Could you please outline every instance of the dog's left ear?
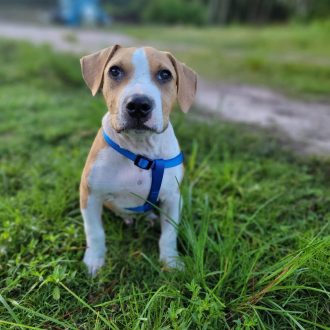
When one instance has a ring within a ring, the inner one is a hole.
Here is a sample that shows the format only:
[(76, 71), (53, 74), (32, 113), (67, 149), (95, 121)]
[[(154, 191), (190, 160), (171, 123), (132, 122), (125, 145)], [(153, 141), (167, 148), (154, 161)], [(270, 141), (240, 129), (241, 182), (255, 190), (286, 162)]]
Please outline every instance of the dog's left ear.
[(111, 58), (114, 54), (120, 47), (119, 45), (114, 45), (114, 46), (103, 49), (95, 53), (85, 56), (80, 59), (81, 68), (83, 77), (87, 85), (91, 91), (93, 96), (98, 92), (102, 84), (103, 80), (103, 75), (105, 67)]
[(176, 71), (177, 77), (177, 94), (178, 102), (182, 111), (187, 114), (192, 105), (196, 94), (197, 86), (197, 74), (190, 68), (183, 63), (177, 60), (172, 54), (168, 53), (168, 55)]

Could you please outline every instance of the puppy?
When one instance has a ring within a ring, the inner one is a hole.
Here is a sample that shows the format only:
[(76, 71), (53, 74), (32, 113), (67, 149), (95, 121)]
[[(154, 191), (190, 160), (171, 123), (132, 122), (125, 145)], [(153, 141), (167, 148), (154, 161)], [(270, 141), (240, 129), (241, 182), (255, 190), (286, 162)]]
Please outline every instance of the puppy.
[(196, 73), (169, 53), (160, 51), (150, 47), (136, 48), (126, 48), (116, 45), (81, 58), (82, 75), (93, 96), (101, 89), (108, 109), (102, 120), (102, 126), (98, 132), (89, 154), (82, 174), (80, 186), (80, 203), (87, 243), (84, 260), (89, 272), (93, 277), (104, 263), (106, 250), (105, 235), (101, 220), (103, 205), (122, 217), (126, 222), (130, 222), (135, 213), (152, 213), (152, 209), (159, 209), (161, 225), (161, 234), (159, 242), (160, 259), (168, 268), (179, 267), (177, 247), (177, 226), (180, 220), (181, 202), (179, 186), (183, 178), (182, 155), (169, 117), (176, 100), (184, 113), (192, 106), (196, 91), (197, 78)]

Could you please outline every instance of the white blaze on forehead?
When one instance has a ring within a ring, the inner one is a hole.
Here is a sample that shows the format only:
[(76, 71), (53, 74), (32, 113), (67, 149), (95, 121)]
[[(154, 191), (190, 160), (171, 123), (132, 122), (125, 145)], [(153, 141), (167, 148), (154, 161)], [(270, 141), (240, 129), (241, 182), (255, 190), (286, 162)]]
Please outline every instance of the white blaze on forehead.
[(125, 106), (124, 101), (130, 96), (136, 94), (142, 94), (149, 97), (153, 101), (154, 105), (151, 117), (145, 123), (145, 125), (160, 131), (163, 129), (162, 102), (161, 93), (157, 85), (153, 82), (150, 70), (149, 62), (146, 54), (143, 48), (139, 48), (134, 51), (132, 58), (132, 62), (134, 70), (132, 77), (127, 86), (123, 90), (121, 97), (121, 107), (122, 111), (125, 111)]
[(132, 81), (136, 84), (150, 83), (151, 81), (151, 77), (148, 59), (143, 48), (139, 48), (133, 53), (132, 58), (132, 62), (134, 69), (134, 73)]

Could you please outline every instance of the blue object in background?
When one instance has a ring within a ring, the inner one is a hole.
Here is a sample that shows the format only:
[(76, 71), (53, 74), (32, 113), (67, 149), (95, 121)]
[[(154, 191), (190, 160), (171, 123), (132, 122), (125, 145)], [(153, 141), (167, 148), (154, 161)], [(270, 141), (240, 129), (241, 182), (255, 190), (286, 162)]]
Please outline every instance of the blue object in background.
[(101, 7), (100, 0), (59, 0), (59, 9), (57, 14), (56, 19), (61, 22), (72, 26), (76, 26), (82, 24), (93, 24), (91, 25), (100, 24), (105, 24), (109, 22), (109, 19), (106, 14)]

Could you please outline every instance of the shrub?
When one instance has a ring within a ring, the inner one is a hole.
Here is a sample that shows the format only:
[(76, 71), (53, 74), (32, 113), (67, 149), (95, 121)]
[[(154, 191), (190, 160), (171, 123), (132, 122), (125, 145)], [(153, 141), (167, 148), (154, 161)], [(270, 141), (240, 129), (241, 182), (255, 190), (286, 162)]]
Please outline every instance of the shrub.
[(107, 0), (106, 7), (112, 17), (116, 19), (132, 22), (148, 22), (164, 24), (186, 24), (201, 25), (206, 23), (213, 24), (229, 24), (234, 22), (255, 24), (260, 23), (287, 21), (291, 19), (312, 20), (319, 18), (330, 18), (330, 0), (324, 0), (237, 0), (233, 1), (229, 0), (111, 0)]
[(141, 12), (142, 14), (141, 8), (146, 8), (150, 0), (112, 0), (111, 2), (107, 2), (105, 6), (106, 11), (113, 17), (118, 20), (132, 22), (137, 22), (141, 21)]
[(173, 24), (177, 23), (182, 24), (188, 24), (201, 25), (205, 23), (207, 18), (206, 7), (196, 0), (192, 1), (182, 0), (156, 0), (148, 3), (147, 7), (142, 14), (142, 19), (147, 22), (160, 23), (168, 23)]

